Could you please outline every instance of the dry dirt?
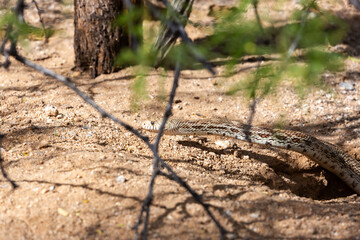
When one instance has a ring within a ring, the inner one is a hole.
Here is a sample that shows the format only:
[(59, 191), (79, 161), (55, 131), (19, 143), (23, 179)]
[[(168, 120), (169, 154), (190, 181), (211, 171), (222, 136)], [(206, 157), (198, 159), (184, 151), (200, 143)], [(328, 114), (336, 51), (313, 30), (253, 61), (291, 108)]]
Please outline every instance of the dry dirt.
[[(12, 60), (10, 70), (0, 69), (0, 133), (7, 135), (0, 149), (8, 175), (21, 187), (13, 191), (8, 182), (0, 177), (0, 239), (133, 239), (134, 233), (131, 228), (137, 219), (142, 202), (146, 195), (152, 170), (152, 156), (145, 144), (124, 129), (109, 121), (105, 120), (67, 87)], [(240, 238), (255, 239), (360, 239), (360, 197), (334, 176), (300, 154), (216, 137), (184, 137), (164, 136), (161, 146), (161, 157), (201, 195), (216, 217), (227, 229), (236, 233)], [(338, 145), (356, 158), (360, 153), (360, 74), (359, 49), (360, 13), (345, 1), (319, 1), (322, 7), (331, 9), (344, 18), (352, 20), (354, 30), (337, 49), (342, 49), (354, 57), (347, 60), (344, 71), (324, 74), (324, 80), (331, 86), (326, 90), (313, 89), (303, 101), (292, 89), (290, 82), (282, 83), (276, 93), (258, 102), (253, 124), (270, 126), (281, 123), (284, 128), (299, 130)], [(34, 39), (20, 51), (35, 62), (72, 78), (76, 85), (111, 113), (138, 128), (143, 120), (161, 117), (165, 104), (159, 97), (164, 90), (169, 91), (173, 75), (172, 71), (148, 69), (148, 98), (137, 113), (130, 111), (131, 89), (138, 67), (132, 67), (113, 74), (91, 79), (85, 74), (73, 71), (73, 6), (50, 1), (39, 1), (47, 9), (44, 20), (58, 30), (47, 45)], [(173, 115), (182, 118), (225, 118), (248, 121), (250, 100), (240, 96), (227, 96), (223, 93), (234, 82), (244, 77), (256, 67), (256, 63), (246, 62), (236, 66), (237, 75), (224, 77), (225, 66), (215, 67), (217, 75), (212, 77), (206, 70), (183, 70)], [(220, 233), (205, 212), (181, 186), (160, 176), (156, 181), (154, 203), (151, 210), (149, 239), (217, 239)], [(260, 1), (260, 13), (266, 16), (283, 18), (294, 1), (282, 1), (278, 5), (271, 1)], [(197, 0), (191, 20), (207, 25), (213, 20), (206, 15), (210, 4), (219, 4), (223, 1)], [(192, 38), (201, 37), (199, 29), (187, 27)], [(33, 6), (28, 9), (27, 19), (37, 22)], [(354, 83), (354, 90), (346, 90), (340, 87), (341, 82)], [(54, 106), (58, 112), (48, 111), (48, 106)], [(149, 29), (155, 23), (147, 21), (146, 25)]]

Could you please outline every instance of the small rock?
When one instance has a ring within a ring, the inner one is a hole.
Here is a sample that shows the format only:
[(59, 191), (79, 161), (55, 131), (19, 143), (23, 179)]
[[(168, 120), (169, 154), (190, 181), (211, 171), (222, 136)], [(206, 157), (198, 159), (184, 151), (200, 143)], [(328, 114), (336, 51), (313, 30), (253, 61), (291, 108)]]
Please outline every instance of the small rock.
[(69, 212), (62, 208), (58, 208), (58, 213), (63, 216), (68, 216), (69, 214)]
[(226, 210), (224, 213), (225, 216), (227, 216), (231, 217), (232, 213), (231, 210)]
[(41, 194), (44, 194), (48, 192), (50, 190), (46, 189), (43, 189), (41, 192)]
[(251, 217), (257, 219), (255, 218), (259, 218), (260, 214), (258, 213), (251, 213), (250, 215)]
[(223, 148), (229, 148), (230, 146), (231, 145), (229, 140), (224, 141), (220, 140), (218, 141), (216, 141), (215, 144), (216, 145)]
[(81, 122), (82, 119), (79, 117), (74, 117), (74, 122)]
[(125, 179), (124, 175), (121, 175), (116, 178), (117, 183), (119, 183), (120, 184), (125, 182), (126, 181), (126, 177)]
[(354, 90), (354, 86), (355, 84), (351, 82), (341, 82), (340, 84), (339, 82), (339, 87), (346, 90), (350, 91)]
[(47, 116), (52, 117), (54, 117), (58, 115), (58, 111), (56, 107), (51, 105), (47, 105), (44, 110)]
[(63, 118), (64, 116), (64, 115), (60, 113), (60, 115), (59, 113), (56, 117), (59, 119)]
[(45, 140), (42, 140), (39, 144), (38, 149), (40, 149), (50, 147), (49, 141)]
[(77, 71), (75, 73), (74, 71), (71, 75), (72, 79), (73, 78), (81, 76), (81, 73)]
[(70, 135), (70, 139), (75, 139), (77, 135), (76, 132), (72, 131), (68, 133)]

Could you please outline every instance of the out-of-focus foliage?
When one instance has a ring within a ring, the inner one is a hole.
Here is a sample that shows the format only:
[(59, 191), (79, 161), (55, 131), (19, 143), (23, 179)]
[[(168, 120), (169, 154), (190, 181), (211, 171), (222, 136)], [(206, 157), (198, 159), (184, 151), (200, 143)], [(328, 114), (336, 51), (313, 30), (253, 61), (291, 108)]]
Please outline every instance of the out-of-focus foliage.
[(294, 85), (300, 94), (304, 94), (309, 87), (314, 86), (321, 86), (320, 75), (325, 71), (336, 71), (341, 69), (343, 65), (343, 58), (340, 54), (334, 53), (329, 51), (329, 46), (339, 43), (345, 35), (347, 28), (344, 22), (332, 14), (328, 12), (320, 10), (314, 1), (302, 1), (302, 10), (294, 10), (287, 24), (279, 27), (273, 27), (265, 28), (263, 32), (256, 20), (245, 20), (243, 16), (245, 12), (244, 10), (249, 8), (250, 0), (245, 4), (243, 0), (239, 8), (234, 9), (220, 20), (215, 29), (214, 33), (206, 43), (205, 49), (220, 48), (220, 52), (225, 56), (229, 56), (233, 59), (230, 61), (231, 67), (236, 63), (238, 58), (245, 55), (261, 55), (268, 54), (272, 56), (277, 56), (278, 60), (270, 63), (258, 68), (254, 73), (249, 75), (246, 79), (240, 80), (229, 89), (228, 94), (233, 94), (239, 91), (244, 91), (252, 98), (265, 95), (271, 91), (281, 80), (286, 79), (294, 80)]
[[(331, 46), (340, 42), (348, 29), (345, 23), (331, 13), (320, 9), (314, 0), (303, 0), (298, 2), (289, 18), (281, 23), (276, 23), (270, 19), (262, 20), (262, 16), (250, 18), (248, 13), (254, 10), (253, 4), (255, 0), (241, 0), (237, 7), (231, 8), (216, 16), (216, 21), (213, 26), (213, 33), (203, 39), (195, 41), (195, 45), (179, 44), (174, 47), (166, 58), (164, 66), (174, 66), (181, 52), (181, 66), (186, 67), (194, 67), (196, 60), (192, 57), (194, 52), (201, 53), (209, 61), (221, 59), (225, 59), (228, 75), (233, 74), (236, 66), (242, 56), (267, 56), (276, 60), (263, 63), (244, 79), (239, 80), (228, 90), (227, 94), (234, 94), (241, 91), (251, 98), (260, 97), (269, 93), (284, 79), (291, 80), (300, 94), (304, 94), (309, 87), (323, 85), (319, 77), (326, 71), (337, 71), (343, 67), (343, 56), (329, 50)], [(6, 31), (10, 40), (17, 41), (28, 38), (39, 38), (53, 34), (54, 30), (38, 28), (19, 21), (11, 11), (6, 11), (0, 15), (0, 37), (4, 38)], [(148, 66), (154, 64), (156, 55), (152, 50), (151, 37), (139, 43), (137, 50), (130, 49), (123, 49), (115, 60), (115, 64), (124, 65), (137, 65)], [(123, 13), (114, 21), (113, 26), (120, 26), (125, 29), (136, 38), (147, 34), (154, 35), (153, 29), (143, 31), (142, 17), (147, 9), (138, 9), (134, 8)], [(140, 68), (139, 75), (133, 85), (134, 93), (134, 107), (136, 101), (143, 99), (146, 94), (146, 68)], [(159, 17), (164, 21), (166, 13)], [(266, 22), (263, 26), (259, 19)], [(259, 0), (260, 4), (266, 0)]]
[[(232, 74), (241, 57), (249, 55), (254, 56), (268, 56), (276, 60), (264, 63), (251, 74), (235, 83), (226, 93), (231, 95), (241, 91), (251, 98), (264, 96), (273, 90), (282, 80), (286, 79), (294, 82), (294, 87), (300, 94), (304, 95), (309, 87), (316, 86), (323, 86), (320, 76), (326, 71), (337, 71), (343, 68), (343, 56), (329, 50), (331, 46), (341, 42), (347, 30), (345, 23), (331, 13), (320, 9), (315, 0), (304, 0), (299, 2), (288, 19), (281, 24), (274, 25), (268, 24), (264, 28), (258, 18), (249, 19), (247, 12), (253, 11), (253, 0), (241, 0), (237, 7), (229, 8), (222, 14), (217, 15), (213, 30), (213, 34), (199, 41), (195, 48), (184, 44), (179, 44), (172, 49), (165, 62), (165, 66), (174, 66), (179, 52), (181, 52), (183, 66), (193, 67), (196, 60), (192, 57), (191, 52), (197, 51), (205, 56), (208, 60), (217, 59), (226, 59), (228, 76)], [(148, 56), (149, 45), (145, 43), (144, 47), (140, 48), (136, 53), (130, 50), (122, 52), (119, 56), (118, 63), (129, 61), (134, 64), (151, 64), (154, 60), (154, 56)], [(123, 17), (117, 23), (125, 24), (137, 18), (138, 10)], [(140, 94), (141, 86), (138, 85), (135, 95)], [(139, 31), (136, 27), (135, 34)], [(145, 80), (140, 82), (145, 84)]]
[(36, 27), (20, 21), (13, 12), (9, 11), (4, 11), (0, 16), (0, 31), (1, 41), (6, 34), (9, 40), (17, 42), (17, 41), (21, 41), (27, 39), (31, 40), (36, 39), (48, 38), (53, 35), (55, 31), (50, 28), (44, 28), (46, 29)]

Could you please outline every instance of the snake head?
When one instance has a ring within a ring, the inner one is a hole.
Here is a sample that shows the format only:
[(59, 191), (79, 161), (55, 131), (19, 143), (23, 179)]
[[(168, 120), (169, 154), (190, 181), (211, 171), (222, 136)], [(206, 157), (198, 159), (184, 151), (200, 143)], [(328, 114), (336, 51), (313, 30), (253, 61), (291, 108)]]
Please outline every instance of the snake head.
[(159, 130), (161, 122), (159, 121), (147, 120), (149, 121), (144, 121), (141, 126), (142, 128), (142, 129), (155, 132)]

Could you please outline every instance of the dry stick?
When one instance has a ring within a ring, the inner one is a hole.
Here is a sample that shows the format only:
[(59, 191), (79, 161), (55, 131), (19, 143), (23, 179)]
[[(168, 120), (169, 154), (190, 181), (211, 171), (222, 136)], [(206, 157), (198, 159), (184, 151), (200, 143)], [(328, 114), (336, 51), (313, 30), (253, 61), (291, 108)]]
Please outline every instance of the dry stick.
[(253, 0), (252, 4), (253, 3), (254, 10), (258, 24), (261, 31), (264, 36), (265, 33), (264, 28), (263, 28), (260, 17), (259, 15), (257, 5), (258, 7), (258, 0)]
[(301, 22), (300, 28), (294, 40), (290, 46), (287, 53), (285, 58), (283, 62), (286, 63), (290, 58), (293, 53), (297, 47), (302, 36), (303, 31), (305, 26), (306, 20), (310, 12), (310, 11), (309, 7), (308, 7), (302, 17)]
[(3, 165), (3, 161), (1, 157), (1, 143), (4, 136), (0, 134), (0, 164), (1, 172), (4, 178), (11, 184), (13, 189), (17, 188), (18, 186), (7, 174), (5, 170)]
[(48, 41), (48, 37), (46, 33), (45, 25), (42, 18), (41, 14), (41, 10), (38, 5), (36, 1), (34, 0), (31, 1), (34, 3), (34, 4), (37, 10), (39, 18), (39, 20), (42, 26), (44, 35), (45, 37), (45, 43), (49, 42)]
[[(250, 129), (252, 125), (253, 120), (255, 116), (256, 110), (256, 105), (258, 102), (258, 98), (257, 100), (256, 95), (255, 93), (252, 99), (252, 102), (250, 106), (250, 111), (249, 118), (245, 126), (244, 131), (246, 140), (251, 143), (252, 142), (250, 138)], [(257, 85), (259, 80), (256, 75), (258, 74), (259, 69), (261, 66), (261, 60), (262, 59), (258, 58), (258, 63), (255, 78), (256, 76)]]
[(162, 135), (165, 128), (166, 121), (171, 115), (172, 105), (176, 92), (178, 85), (178, 80), (180, 73), (180, 60), (178, 59), (175, 70), (173, 87), (170, 95), (169, 100), (162, 122), (160, 126), (158, 134), (154, 145), (155, 145), (154, 153), (157, 160), (161, 162), (162, 166), (167, 169), (170, 174), (165, 175), (158, 169), (156, 174), (161, 174), (174, 181), (178, 183), (186, 189), (198, 202), (198, 203), (202, 205), (207, 213), (218, 227), (220, 231), (221, 235), (220, 239), (222, 239), (228, 231), (220, 224), (209, 209), (209, 205), (204, 203), (200, 195), (199, 195), (181, 178), (158, 156), (158, 146)]
[[(166, 122), (172, 113), (172, 105), (176, 92), (178, 85), (178, 81), (180, 73), (180, 62), (178, 59), (175, 70), (173, 86), (170, 95), (167, 107), (166, 108), (163, 119), (161, 124), (152, 150), (154, 154), (154, 161), (152, 177), (150, 183), (147, 197), (146, 198), (143, 203), (137, 223), (134, 227), (136, 231), (135, 239), (137, 239), (137, 230), (140, 225), (142, 220), (143, 214), (145, 211), (145, 218), (143, 226), (142, 235), (141, 233), (143, 239), (146, 239), (147, 227), (148, 226), (149, 212), (153, 194), (152, 195), (155, 179), (158, 175), (162, 175), (166, 177), (171, 180), (176, 182), (185, 188), (204, 208), (207, 213), (214, 222), (219, 229), (221, 234), (222, 239), (228, 231), (220, 224), (209, 209), (209, 205), (204, 203), (200, 195), (199, 195), (182, 179), (158, 156), (158, 146), (164, 131), (165, 126)], [(159, 170), (159, 161), (161, 164), (161, 166), (165, 168), (171, 174), (167, 174)]]
[[(154, 156), (153, 161), (153, 171), (151, 179), (148, 190), (147, 196), (143, 203), (137, 223), (134, 227), (136, 231), (135, 239), (137, 239), (137, 232), (138, 228), (141, 223), (143, 214), (145, 211), (145, 220), (143, 226), (142, 235), (141, 233), (143, 239), (146, 239), (147, 230), (149, 218), (149, 213), (150, 207), (153, 197), (153, 189), (156, 177), (158, 176), (160, 171), (159, 166), (159, 159)], [(178, 59), (176, 65), (173, 84), (172, 88), (168, 102), (161, 125), (154, 144), (152, 145), (153, 149), (152, 150), (154, 154), (158, 154), (158, 149), (159, 143), (163, 134), (166, 122), (172, 114), (172, 106), (178, 84), (179, 77), (180, 73), (180, 65)]]
[[(4, 63), (0, 64), (0, 67), (4, 67), (6, 69), (10, 66), (11, 62), (10, 63), (9, 56), (11, 55), (5, 48), (6, 43), (9, 41), (9, 34), (12, 29), (12, 25), (11, 24), (7, 27), (6, 32), (6, 34), (0, 48), (0, 52), (2, 53), (5, 58), (5, 59)], [(23, 13), (25, 5), (23, 0), (18, 0), (18, 1), (14, 10), (19, 20), (20, 21), (24, 21)], [(2, 163), (1, 152), (0, 155), (0, 164), (1, 172), (4, 178), (9, 181), (12, 186), (13, 189), (17, 188), (18, 186), (15, 182), (8, 177), (7, 173), (4, 168)], [(11, 40), (10, 51), (11, 52), (16, 52), (16, 42), (13, 41), (15, 40)], [(0, 143), (1, 145), (1, 141), (4, 136), (0, 134)]]
[(174, 79), (172, 88), (168, 102), (162, 121), (161, 125), (160, 125), (159, 129), (154, 145), (155, 149), (154, 149), (157, 154), (158, 152), (158, 147), (165, 128), (166, 123), (168, 119), (172, 114), (172, 107), (174, 99), (176, 94), (176, 90), (178, 86), (178, 84), (180, 73), (180, 57), (178, 57), (175, 68)]
[[(217, 220), (209, 209), (209, 205), (204, 203), (199, 195), (184, 181), (166, 164), (165, 164), (161, 158), (158, 159), (162, 162), (162, 166), (166, 168), (170, 174), (165, 176), (174, 181), (179, 183), (181, 185), (203, 206), (205, 210), (212, 219), (219, 229), (221, 234), (221, 239), (228, 232)], [(180, 60), (178, 59), (175, 70), (174, 82), (173, 85), (166, 110), (161, 124), (157, 136), (155, 143), (155, 153), (158, 154), (158, 146), (165, 127), (166, 122), (172, 113), (172, 104), (175, 97), (177, 86), (178, 88), (178, 81), (180, 73)], [(162, 172), (158, 171), (158, 175)]]
[(358, 0), (349, 0), (350, 3), (354, 5), (357, 9), (358, 10), (360, 11), (360, 1)]
[(10, 66), (11, 62), (10, 63), (9, 56), (10, 56), (6, 50), (5, 51), (5, 46), (9, 39), (8, 39), (7, 35), (11, 28), (11, 26), (8, 26), (7, 29), (7, 33), (0, 47), (0, 51), (5, 58), (4, 62), (2, 63), (0, 63), (0, 67), (4, 67), (6, 69)]
[(15, 13), (17, 16), (19, 21), (21, 22), (25, 22), (24, 17), (25, 1), (23, 0), (18, 0), (16, 5), (14, 9)]

